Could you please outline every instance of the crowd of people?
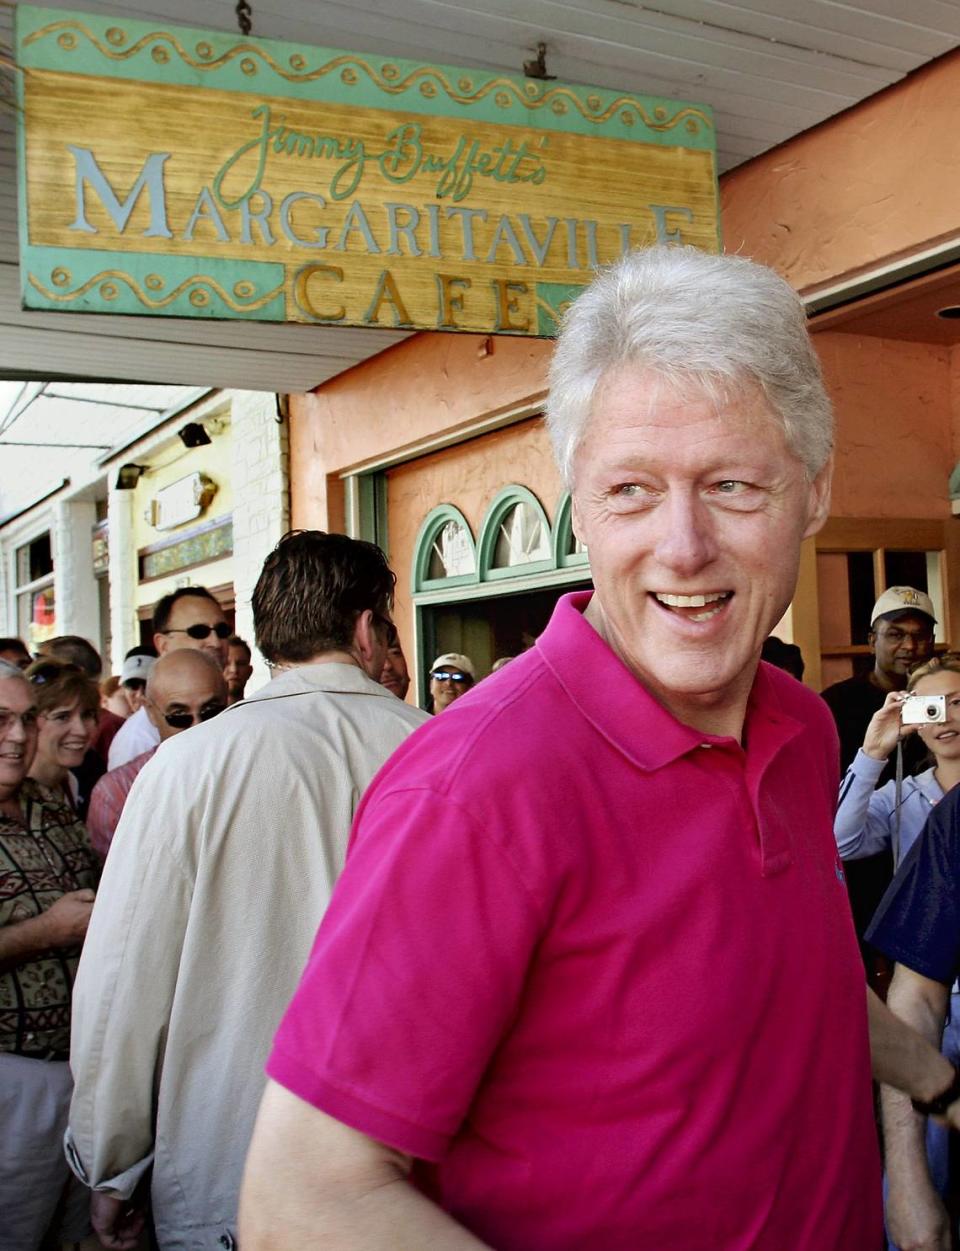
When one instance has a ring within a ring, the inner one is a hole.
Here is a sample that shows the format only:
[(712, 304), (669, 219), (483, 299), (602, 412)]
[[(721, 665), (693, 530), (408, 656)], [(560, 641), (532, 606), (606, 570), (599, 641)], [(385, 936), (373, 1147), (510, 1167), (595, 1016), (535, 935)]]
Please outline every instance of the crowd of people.
[[(951, 1241), (947, 1125), (960, 1126), (958, 1053), (944, 1024), (960, 962), (960, 658), (933, 655), (934, 607), (925, 593), (901, 586), (884, 592), (870, 620), (875, 670), (820, 698), (802, 684), (798, 649), (768, 637), (793, 595), (801, 542), (824, 522), (829, 504), (833, 420), (798, 298), (774, 273), (743, 259), (659, 246), (623, 258), (572, 304), (554, 354), (547, 422), (560, 470), (572, 493), (575, 530), (589, 551), (595, 591), (563, 596), (536, 645), (481, 679), (471, 656), (446, 650), (429, 667), (429, 710), (406, 703), (411, 678), (392, 616), (394, 575), (375, 545), (322, 531), (290, 532), (265, 561), (252, 598), (255, 641), (271, 679), (248, 697), (252, 655), (206, 588), (185, 586), (155, 605), (152, 638), (104, 682), (98, 654), (83, 638), (50, 639), (33, 657), (16, 638), (0, 642), (0, 1251), (41, 1251), (94, 1230), (107, 1251), (494, 1249), (498, 1251), (878, 1251), (883, 1241), (881, 1170), (870, 1075), (883, 1084), (890, 1246), (947, 1251)], [(880, 852), (895, 861), (896, 875), (861, 942), (896, 963), (888, 1009), (866, 983), (843, 867)], [(907, 695), (944, 699), (944, 719), (911, 728), (900, 716)], [(914, 777), (914, 748), (922, 742), (933, 761)]]

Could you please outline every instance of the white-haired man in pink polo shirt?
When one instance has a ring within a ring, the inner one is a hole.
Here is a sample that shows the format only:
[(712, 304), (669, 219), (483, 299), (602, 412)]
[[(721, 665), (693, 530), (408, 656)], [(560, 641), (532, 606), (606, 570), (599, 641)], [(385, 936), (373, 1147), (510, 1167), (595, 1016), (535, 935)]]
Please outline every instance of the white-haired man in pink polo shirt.
[[(537, 645), (461, 698), (393, 754), (358, 810), (348, 862), (299, 987), (275, 1040), (240, 1212), (244, 1251), (327, 1245), (341, 1251), (471, 1251), (874, 1251), (881, 1236), (879, 1163), (873, 1122), (865, 987), (831, 826), (838, 780), (836, 733), (823, 701), (781, 670), (760, 663), (761, 646), (794, 594), (801, 544), (828, 516), (833, 419), (797, 296), (776, 274), (747, 260), (664, 246), (631, 255), (600, 276), (571, 308), (554, 357), (547, 420), (561, 470), (572, 492), (575, 530), (590, 554), (595, 591), (563, 597)], [(877, 1069), (928, 1100), (952, 1085), (951, 1066), (905, 1030), (898, 1035), (876, 1001)]]

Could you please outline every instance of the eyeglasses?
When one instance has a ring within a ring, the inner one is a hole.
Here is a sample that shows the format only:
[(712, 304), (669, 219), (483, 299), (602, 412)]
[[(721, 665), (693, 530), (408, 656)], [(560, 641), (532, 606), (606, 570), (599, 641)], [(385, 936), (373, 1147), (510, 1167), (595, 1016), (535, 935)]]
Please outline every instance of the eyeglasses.
[(167, 634), (179, 632), (185, 633), (190, 637), (197, 640), (205, 640), (214, 632), (218, 639), (224, 640), (231, 636), (232, 630), (226, 623), (221, 622), (213, 626), (197, 623), (189, 627), (169, 629), (160, 633)]
[(431, 672), (431, 678), (440, 681), (450, 680), (458, 683), (469, 682), (469, 676), (461, 671), (440, 669)]
[(18, 714), (3, 708), (0, 712), (0, 735), (6, 733), (18, 719), (25, 731), (32, 731), (38, 723), (38, 712), (34, 709), (29, 709), (22, 714)]
[(198, 722), (205, 722), (215, 717), (224, 711), (226, 705), (220, 702), (204, 704), (196, 714), (187, 711), (167, 713), (161, 711), (153, 701), (147, 700), (160, 713), (167, 725), (174, 729), (183, 730), (191, 727)]

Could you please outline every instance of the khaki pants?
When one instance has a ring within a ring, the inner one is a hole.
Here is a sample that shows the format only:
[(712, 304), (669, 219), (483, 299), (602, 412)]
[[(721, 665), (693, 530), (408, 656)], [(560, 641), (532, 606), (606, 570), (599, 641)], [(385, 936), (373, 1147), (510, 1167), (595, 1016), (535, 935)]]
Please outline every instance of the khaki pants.
[(47, 1241), (80, 1242), (89, 1232), (89, 1191), (75, 1179), (66, 1162), (63, 1146), (72, 1090), (72, 1079), (67, 1062), (36, 1060), (0, 1052), (0, 1251), (36, 1251)]

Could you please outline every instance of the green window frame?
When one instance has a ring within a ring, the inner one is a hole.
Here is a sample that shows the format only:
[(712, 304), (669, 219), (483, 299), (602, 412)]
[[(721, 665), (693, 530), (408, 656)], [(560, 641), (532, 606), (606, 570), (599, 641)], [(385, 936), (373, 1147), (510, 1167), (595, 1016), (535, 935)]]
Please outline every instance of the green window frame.
[[(414, 594), (449, 587), (473, 585), (479, 581), (478, 572), (477, 546), (468, 522), (460, 510), (449, 504), (441, 504), (432, 509), (421, 525), (416, 538), (412, 588)], [(429, 576), (431, 562), (438, 537), (446, 526), (453, 521), (466, 535), (473, 560), (473, 572), (434, 578)]]
[[(488, 508), (481, 527), (478, 543), (479, 578), (481, 582), (524, 577), (534, 574), (552, 571), (555, 567), (553, 533), (546, 513), (538, 498), (527, 488), (514, 483), (499, 491)], [(518, 505), (531, 509), (539, 521), (549, 554), (545, 559), (524, 562), (508, 566), (496, 566), (494, 561), (503, 522)]]
[(570, 492), (565, 492), (561, 496), (556, 509), (553, 533), (553, 555), (555, 567), (561, 569), (582, 567), (589, 568), (589, 556), (587, 550), (573, 551), (575, 540), (572, 523), (572, 498)]

